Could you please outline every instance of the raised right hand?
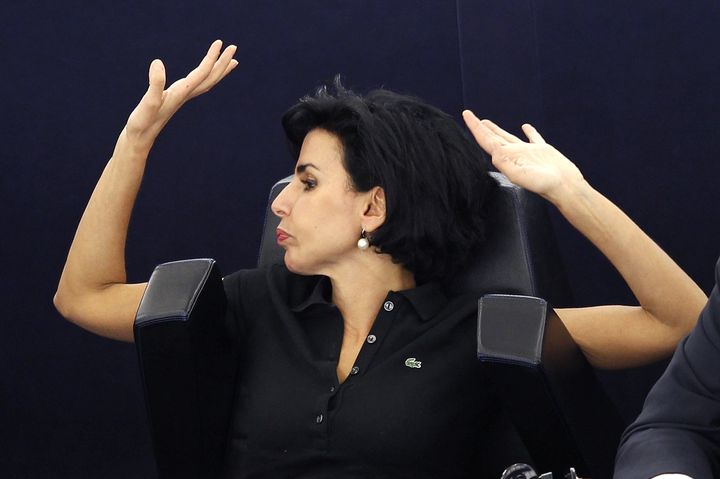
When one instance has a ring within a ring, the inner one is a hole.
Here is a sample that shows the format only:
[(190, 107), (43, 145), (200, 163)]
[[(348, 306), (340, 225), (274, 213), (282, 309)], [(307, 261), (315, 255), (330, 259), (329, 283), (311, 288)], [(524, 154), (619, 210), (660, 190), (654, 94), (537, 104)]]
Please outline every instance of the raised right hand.
[(131, 115), (117, 142), (111, 158), (95, 188), (79, 224), (62, 273), (54, 300), (57, 309), (65, 318), (86, 329), (107, 337), (129, 341), (133, 341), (133, 323), (146, 283), (128, 284), (125, 268), (125, 246), (129, 221), (142, 178), (148, 153), (156, 137), (170, 118), (186, 101), (211, 89), (238, 64), (233, 58), (237, 47), (230, 45), (221, 54), (222, 42), (218, 39), (210, 47), (207, 54), (197, 67), (186, 76), (165, 89), (165, 68), (160, 60), (153, 60), (149, 72), (149, 88)]
[(198, 66), (185, 77), (176, 81), (165, 90), (166, 81), (165, 68), (161, 60), (155, 59), (151, 64), (149, 70), (149, 86), (147, 91), (128, 119), (124, 132), (125, 136), (138, 147), (149, 149), (164, 126), (185, 102), (210, 90), (237, 66), (238, 62), (233, 57), (238, 47), (234, 45), (227, 46), (221, 54), (222, 40), (216, 40), (211, 45), (207, 53)]

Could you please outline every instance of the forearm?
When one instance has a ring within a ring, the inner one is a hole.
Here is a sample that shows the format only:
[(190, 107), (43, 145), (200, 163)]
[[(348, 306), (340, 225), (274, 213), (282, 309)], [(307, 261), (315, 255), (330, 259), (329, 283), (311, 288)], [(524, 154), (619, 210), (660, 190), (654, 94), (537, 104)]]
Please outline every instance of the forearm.
[(480, 145), (492, 155), (493, 164), (516, 184), (541, 195), (554, 204), (571, 224), (590, 240), (610, 261), (620, 273), (637, 298), (640, 306), (603, 306), (556, 310), (573, 338), (593, 365), (604, 368), (623, 368), (642, 365), (668, 356), (681, 337), (691, 329), (706, 299), (699, 287), (646, 235), (618, 208), (589, 185), (575, 165), (559, 151), (545, 142), (541, 135), (530, 125), (523, 125), (523, 129), (530, 142), (526, 143), (487, 120), (480, 120), (467, 110), (464, 114), (466, 122)]
[(590, 186), (586, 181), (579, 179), (572, 184), (564, 187), (562, 192), (548, 198), (555, 204), (566, 219), (601, 251), (619, 272), (630, 288), (644, 311), (665, 326), (680, 331), (683, 335), (690, 331), (707, 299), (705, 295), (693, 280), (647, 235), (624, 213), (610, 201)]
[(704, 438), (681, 430), (674, 430), (666, 425), (659, 425), (659, 427), (640, 431), (625, 439), (619, 449), (615, 466), (614, 477), (618, 479), (628, 479), (666, 477), (662, 475), (674, 474), (668, 477), (684, 477), (703, 478), (715, 477), (714, 473), (718, 467), (711, 459), (716, 452), (708, 449)]
[(112, 156), (101, 176), (84, 211), (68, 254), (55, 297), (55, 303), (59, 311), (68, 319), (84, 327), (95, 330), (92, 325), (98, 318), (98, 310), (113, 303), (96, 306), (94, 298), (100, 298), (114, 286), (126, 283), (125, 256), (126, 237), (131, 214), (143, 175), (149, 147), (138, 147), (128, 140), (124, 129), (119, 137)]
[(579, 178), (576, 182), (545, 196), (557, 206), (566, 219), (595, 245), (617, 269), (634, 294), (640, 306), (603, 306), (557, 310), (558, 314), (585, 355), (595, 367), (612, 369), (638, 366), (662, 359), (672, 353), (678, 341), (691, 330), (706, 299), (702, 291), (663, 250), (615, 205)]

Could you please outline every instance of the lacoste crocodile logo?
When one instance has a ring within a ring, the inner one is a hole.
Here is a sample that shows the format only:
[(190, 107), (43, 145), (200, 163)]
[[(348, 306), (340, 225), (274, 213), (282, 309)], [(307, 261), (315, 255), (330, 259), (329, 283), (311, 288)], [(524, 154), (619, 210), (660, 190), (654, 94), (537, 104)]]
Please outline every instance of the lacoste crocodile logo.
[(410, 357), (405, 360), (405, 366), (409, 367), (410, 368), (421, 368), (422, 363), (421, 361), (417, 361), (415, 357)]

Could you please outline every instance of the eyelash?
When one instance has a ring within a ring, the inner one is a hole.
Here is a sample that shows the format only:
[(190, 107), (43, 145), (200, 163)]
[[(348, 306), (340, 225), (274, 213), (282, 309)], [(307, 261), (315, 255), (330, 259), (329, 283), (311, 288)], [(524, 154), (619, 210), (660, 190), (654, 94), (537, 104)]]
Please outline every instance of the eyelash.
[(301, 180), (301, 182), (304, 186), (304, 191), (308, 191), (314, 189), (317, 185), (317, 184), (315, 180), (308, 179), (306, 180)]

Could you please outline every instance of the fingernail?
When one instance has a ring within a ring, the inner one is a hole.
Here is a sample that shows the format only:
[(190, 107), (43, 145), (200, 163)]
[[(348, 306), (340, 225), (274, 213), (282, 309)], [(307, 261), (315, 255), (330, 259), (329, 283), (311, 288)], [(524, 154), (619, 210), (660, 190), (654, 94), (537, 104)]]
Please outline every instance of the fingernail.
[(468, 110), (464, 110), (462, 114), (464, 120), (466, 121), (470, 121), (475, 123), (479, 122), (479, 120), (475, 114), (472, 111)]

